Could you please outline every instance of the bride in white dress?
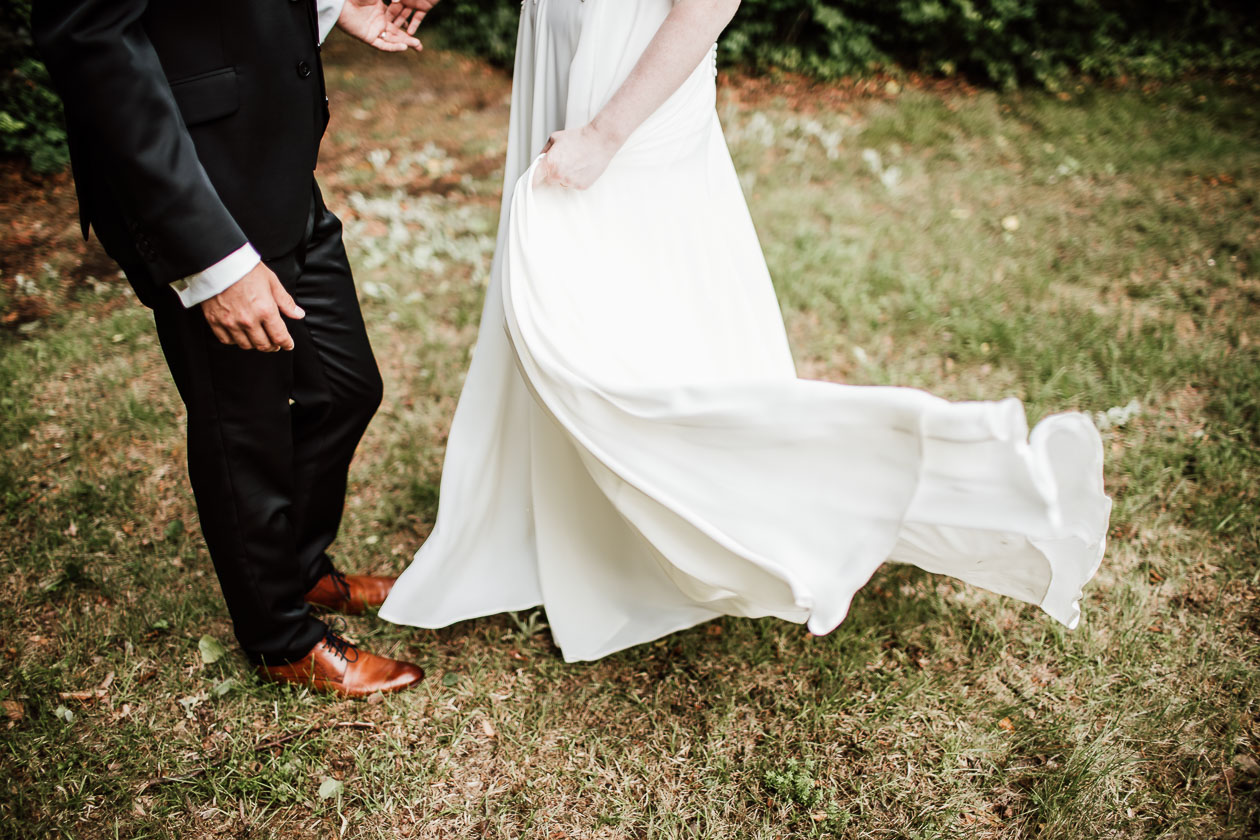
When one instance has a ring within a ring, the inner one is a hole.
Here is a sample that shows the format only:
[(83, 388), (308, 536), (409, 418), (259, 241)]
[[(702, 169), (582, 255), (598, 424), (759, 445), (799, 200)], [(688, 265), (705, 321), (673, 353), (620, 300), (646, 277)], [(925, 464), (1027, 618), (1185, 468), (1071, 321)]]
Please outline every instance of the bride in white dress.
[(1034, 604), (1070, 628), (1078, 624), (1081, 589), (1100, 565), (1111, 503), (1103, 491), (1101, 438), (1084, 414), (1047, 416), (1030, 434), (1019, 400), (951, 403), (917, 389), (836, 384), (798, 379), (767, 269), (716, 114), (713, 41), (735, 12), (736, 0), (524, 0), (519, 28), (501, 226), (478, 342), (448, 438), (436, 526), (379, 613), (390, 621), (425, 627), (540, 605), (566, 661), (594, 659), (722, 615), (776, 616), (825, 635), (843, 621), (853, 596), (885, 561), (904, 562)]

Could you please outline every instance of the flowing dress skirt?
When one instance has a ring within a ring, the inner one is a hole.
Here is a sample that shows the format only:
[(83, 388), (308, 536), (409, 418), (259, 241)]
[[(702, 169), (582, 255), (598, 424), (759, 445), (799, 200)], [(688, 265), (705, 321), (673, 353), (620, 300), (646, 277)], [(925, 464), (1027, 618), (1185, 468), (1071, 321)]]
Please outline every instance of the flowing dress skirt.
[(1082, 588), (1100, 565), (1111, 503), (1102, 488), (1102, 441), (1082, 413), (1053, 414), (1030, 432), (1019, 400), (951, 403), (918, 389), (834, 384), (797, 378), (767, 268), (716, 115), (712, 54), (632, 136), (597, 183), (587, 192), (531, 185), (536, 158), (552, 131), (586, 124), (625, 79), (671, 7), (670, 0), (525, 0), (522, 10), (498, 246), (475, 352), (449, 435), (436, 525), (380, 612), (389, 621), (427, 627), (543, 604), (555, 640), (567, 661), (595, 659), (721, 615), (777, 616), (824, 635), (843, 621), (853, 596), (884, 561), (904, 562), (1031, 603), (1069, 627), (1077, 625)]

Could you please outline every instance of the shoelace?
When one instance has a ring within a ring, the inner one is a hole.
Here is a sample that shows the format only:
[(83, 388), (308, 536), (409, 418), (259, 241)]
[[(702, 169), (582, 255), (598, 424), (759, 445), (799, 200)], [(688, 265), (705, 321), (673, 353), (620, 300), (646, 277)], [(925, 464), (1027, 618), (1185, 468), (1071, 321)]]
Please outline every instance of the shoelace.
[(342, 635), (345, 631), (345, 622), (338, 618), (334, 618), (329, 624), (324, 635), (324, 641), (342, 658), (349, 662), (357, 661), (359, 654), (357, 647)]
[(335, 568), (328, 572), (334, 586), (341, 595), (344, 600), (349, 601), (351, 596), (350, 586), (345, 575)]

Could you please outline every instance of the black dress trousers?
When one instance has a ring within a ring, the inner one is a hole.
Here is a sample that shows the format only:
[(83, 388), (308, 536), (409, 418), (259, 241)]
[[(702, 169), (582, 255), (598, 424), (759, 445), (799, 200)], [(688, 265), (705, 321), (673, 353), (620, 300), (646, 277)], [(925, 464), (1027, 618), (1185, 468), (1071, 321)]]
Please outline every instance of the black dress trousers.
[(382, 382), (367, 336), (342, 238), (340, 221), (326, 207), (314, 180), (306, 235), (294, 253), (266, 262), (307, 315), (301, 320), (285, 320), (295, 344), (294, 350), (267, 353), (219, 343), (199, 308), (184, 309), (173, 292), (160, 295), (153, 310), (161, 345), (188, 413), (188, 470), (204, 534), (241, 647), (254, 662), (286, 663), (304, 656), (326, 631), (324, 624), (311, 615), (303, 596), (332, 566), (325, 552), (336, 535), (343, 510), (348, 468), (357, 445), (382, 397)]

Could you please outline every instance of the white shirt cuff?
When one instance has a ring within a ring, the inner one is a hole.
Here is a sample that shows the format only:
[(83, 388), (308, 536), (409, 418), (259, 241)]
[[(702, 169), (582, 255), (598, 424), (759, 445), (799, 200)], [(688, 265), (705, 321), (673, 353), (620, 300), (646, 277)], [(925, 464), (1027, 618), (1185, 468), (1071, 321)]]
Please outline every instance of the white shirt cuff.
[(337, 22), (344, 5), (345, 0), (317, 0), (317, 7), (319, 38), (319, 43), (322, 44)]
[(261, 261), (258, 252), (247, 243), (223, 259), (202, 271), (187, 277), (176, 280), (171, 285), (178, 295), (185, 308), (190, 308), (222, 292), (248, 274)]

